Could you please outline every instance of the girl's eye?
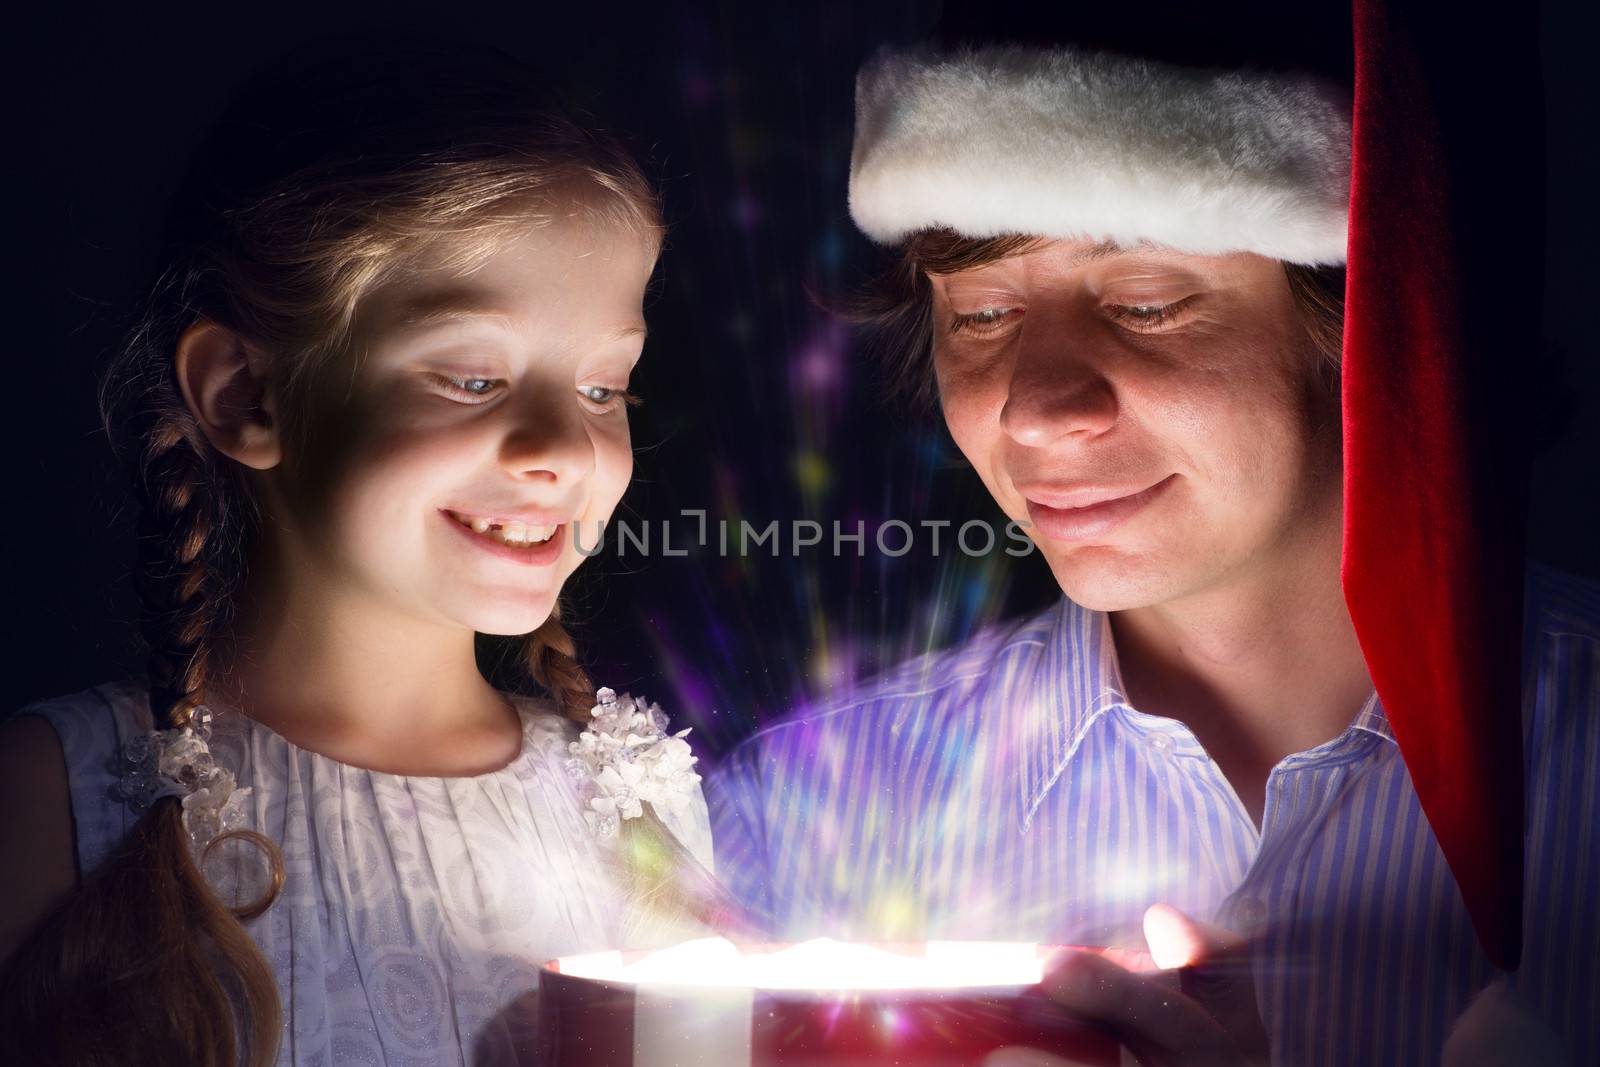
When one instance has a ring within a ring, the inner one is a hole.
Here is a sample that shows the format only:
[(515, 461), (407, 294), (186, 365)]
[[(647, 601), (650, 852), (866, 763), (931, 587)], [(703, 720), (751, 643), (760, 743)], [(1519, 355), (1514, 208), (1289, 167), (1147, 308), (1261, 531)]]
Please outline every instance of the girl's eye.
[(956, 314), (952, 316), (949, 329), (952, 334), (982, 335), (995, 333), (1007, 318), (1015, 316), (1021, 309), (1008, 307), (988, 307), (969, 314)]
[(1129, 305), (1105, 305), (1111, 317), (1123, 325), (1135, 331), (1152, 331), (1170, 323), (1192, 298), (1185, 298), (1165, 305), (1151, 304)]
[(635, 406), (640, 402), (638, 397), (624, 389), (596, 386), (583, 386), (578, 389), (579, 394), (591, 404), (600, 408), (607, 409), (620, 405)]
[(480, 398), (492, 395), (504, 382), (500, 379), (457, 377), (442, 375), (431, 375), (435, 380), (445, 387), (447, 391), (458, 397)]

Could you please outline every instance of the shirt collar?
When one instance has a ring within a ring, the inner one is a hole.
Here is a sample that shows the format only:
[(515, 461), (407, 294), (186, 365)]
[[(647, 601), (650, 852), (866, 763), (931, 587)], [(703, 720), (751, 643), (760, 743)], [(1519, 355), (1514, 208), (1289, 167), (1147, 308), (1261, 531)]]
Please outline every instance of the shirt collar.
[(1126, 702), (1108, 616), (1063, 599), (1056, 608), (1021, 707), (1014, 708), (1016, 728), (1010, 741), (1020, 761), (1021, 829), (1026, 831), (1040, 803), (1070, 762), (1089, 727), (1105, 712)]
[[(1020, 765), (1021, 830), (1026, 832), (1038, 807), (1069, 764), (1090, 726), (1108, 710), (1128, 706), (1108, 614), (1084, 608), (1065, 598), (1055, 609), (1026, 693), (1018, 704), (1010, 743)], [(1367, 732), (1394, 743), (1394, 735), (1378, 695), (1373, 691), (1347, 729)]]
[(1375, 690), (1369, 697), (1350, 725), (1350, 729), (1366, 731), (1394, 743), (1395, 738), (1384, 710)]

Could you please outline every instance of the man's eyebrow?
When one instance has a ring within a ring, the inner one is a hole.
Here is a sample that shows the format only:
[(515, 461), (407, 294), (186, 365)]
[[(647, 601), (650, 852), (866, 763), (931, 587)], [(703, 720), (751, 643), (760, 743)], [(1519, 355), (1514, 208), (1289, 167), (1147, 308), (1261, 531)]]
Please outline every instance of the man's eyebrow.
[[(1106, 239), (1073, 254), (1066, 263), (1067, 269), (1074, 269), (1091, 262), (1115, 257), (1140, 250), (1137, 246), (1132, 248), (1122, 245), (1111, 239)], [(1017, 254), (1025, 254), (1049, 239), (1038, 238)], [(956, 271), (941, 276), (948, 277), (965, 272)], [(929, 271), (930, 274), (938, 274), (941, 272)]]
[(1118, 244), (1116, 241), (1107, 239), (1075, 254), (1068, 263), (1069, 267), (1076, 267), (1091, 262), (1121, 255), (1134, 250)]

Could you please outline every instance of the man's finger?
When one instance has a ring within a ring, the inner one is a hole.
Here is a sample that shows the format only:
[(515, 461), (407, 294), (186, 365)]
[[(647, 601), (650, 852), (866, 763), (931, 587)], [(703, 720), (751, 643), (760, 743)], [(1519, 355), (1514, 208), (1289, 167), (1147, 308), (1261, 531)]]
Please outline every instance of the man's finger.
[(1267, 1053), (1267, 1040), (1259, 1013), (1248, 941), (1239, 935), (1192, 919), (1170, 905), (1158, 904), (1148, 908), (1143, 921), (1151, 954), (1158, 967), (1179, 968), (1180, 988), (1226, 1031), (1245, 1056), (1260, 1059)]
[(1157, 903), (1148, 908), (1143, 919), (1145, 937), (1155, 964), (1164, 969), (1173, 969), (1236, 958), (1248, 960), (1249, 944), (1245, 938), (1224, 929), (1197, 921), (1170, 905)]
[(1145, 1063), (1228, 1063), (1236, 1060), (1227, 1036), (1199, 1005), (1175, 990), (1138, 976), (1092, 953), (1065, 952), (1047, 973), (1042, 984), (1043, 991), (1073, 1015), (1109, 1029)]

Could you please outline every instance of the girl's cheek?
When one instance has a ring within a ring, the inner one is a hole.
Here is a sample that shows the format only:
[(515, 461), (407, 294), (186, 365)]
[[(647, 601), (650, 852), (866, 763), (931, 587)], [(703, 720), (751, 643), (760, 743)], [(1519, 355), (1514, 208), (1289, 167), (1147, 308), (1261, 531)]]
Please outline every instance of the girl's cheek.
[(595, 467), (589, 495), (593, 507), (609, 516), (625, 492), (631, 480), (633, 471), (633, 457), (630, 432), (624, 415), (616, 424), (604, 426), (592, 438), (595, 451)]

